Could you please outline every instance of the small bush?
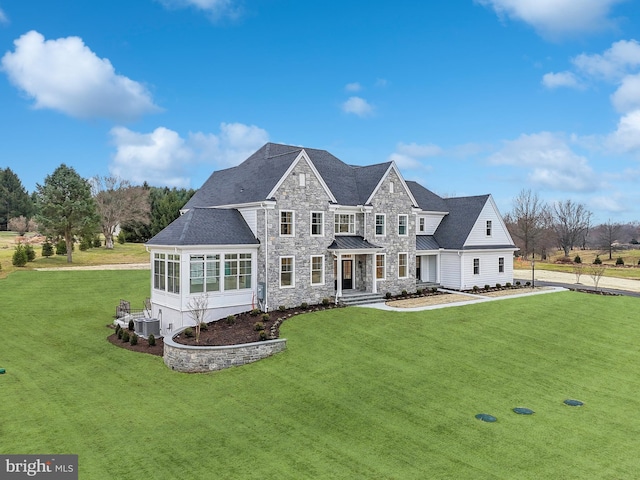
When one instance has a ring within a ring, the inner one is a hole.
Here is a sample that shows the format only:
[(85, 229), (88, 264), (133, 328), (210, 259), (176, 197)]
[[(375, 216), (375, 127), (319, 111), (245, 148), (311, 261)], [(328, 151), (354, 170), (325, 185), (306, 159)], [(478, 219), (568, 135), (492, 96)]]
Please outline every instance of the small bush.
[(229, 315), (226, 317), (226, 321), (228, 325), (234, 325), (236, 321), (236, 317), (233, 315)]
[(118, 334), (118, 333), (121, 329), (120, 325), (118, 324), (116, 324), (115, 331), (116, 334)]
[(128, 330), (130, 331), (134, 331), (135, 327), (134, 321), (131, 318), (128, 323)]
[(386, 299), (390, 299), (392, 298), (392, 294), (390, 292), (386, 292), (385, 297)]
[(36, 253), (32, 245), (28, 244), (26, 246), (25, 244), (25, 249), (27, 256), (27, 261), (29, 262), (33, 262), (36, 258)]
[(262, 316), (262, 321), (265, 322), (269, 321), (270, 317), (271, 316), (267, 313), (264, 313)]
[(133, 333), (130, 337), (130, 344), (133, 345), (137, 345), (138, 341), (138, 335), (135, 333)]
[(118, 339), (122, 339), (125, 330), (124, 330), (121, 328), (116, 330), (117, 336)]
[(254, 330), (257, 331), (261, 331), (265, 329), (263, 322), (256, 322), (254, 325)]
[(502, 287), (503, 286), (499, 283), (496, 283), (496, 287), (497, 289), (501, 289)]
[(490, 285), (486, 284), (484, 286), (484, 290), (488, 290), (492, 287)]
[(322, 299), (322, 305), (325, 305), (326, 306), (330, 304), (330, 299), (325, 297), (325, 298)]
[(531, 282), (529, 281), (528, 280), (525, 284), (527, 287), (531, 286)]
[(93, 239), (92, 243), (94, 248), (98, 248), (101, 247), (101, 239), (97, 236), (96, 235)]
[(42, 249), (41, 253), (42, 257), (49, 258), (47, 257), (53, 256), (54, 252), (54, 248), (52, 244), (51, 244), (49, 240), (48, 240), (42, 245)]
[(581, 257), (579, 255), (576, 255), (575, 259), (574, 257), (574, 263), (579, 264), (583, 263), (582, 262)]
[(513, 285), (509, 282), (508, 281), (505, 285), (506, 288), (511, 288), (512, 286)]
[(123, 333), (121, 339), (123, 343), (126, 343), (130, 341), (130, 335), (128, 330), (123, 330)]
[(257, 308), (255, 308), (250, 311), (250, 316), (254, 317), (260, 314), (261, 312), (261, 310)]
[(66, 243), (64, 239), (57, 241), (55, 248), (55, 251), (56, 255), (65, 255), (67, 254), (67, 250)]
[(601, 265), (602, 263), (601, 259), (598, 257), (600, 256), (596, 256), (596, 257), (593, 262), (594, 265)]
[(301, 309), (303, 310), (307, 310), (308, 306), (308, 303), (306, 302), (302, 302), (300, 306)]
[(638, 264), (640, 267), (640, 260), (638, 260)]
[(479, 287), (475, 285), (472, 288), (473, 291), (475, 292), (479, 291)]
[(436, 287), (432, 287), (431, 290), (432, 293), (436, 293), (438, 292), (438, 288)]
[(556, 261), (556, 263), (565, 264), (569, 264), (573, 263), (569, 256), (564, 256)]
[(148, 345), (151, 346), (155, 346), (156, 344), (156, 340), (154, 335), (152, 334), (151, 333), (148, 337)]
[(200, 330), (203, 331), (207, 331), (208, 329), (208, 324), (205, 322), (201, 322), (200, 325)]
[(193, 328), (189, 327), (187, 327), (184, 331), (185, 338), (186, 337), (190, 338), (194, 337), (194, 332)]
[(515, 284), (516, 286), (520, 286), (521, 284), (521, 282), (520, 281), (516, 281)]
[(91, 237), (83, 237), (80, 242), (79, 249), (82, 251), (86, 251), (92, 248), (93, 243)]
[(622, 257), (618, 257), (615, 262), (616, 266), (624, 266), (624, 261)]
[(26, 265), (28, 260), (27, 253), (23, 245), (19, 243), (15, 248), (15, 250), (12, 259), (12, 264), (17, 267), (22, 267)]
[(266, 331), (265, 330), (261, 330), (259, 333), (259, 339), (260, 341), (264, 341), (268, 339), (268, 335)]
[(404, 288), (401, 293), (403, 297), (404, 296), (407, 296), (408, 293), (406, 289), (405, 291)]
[(278, 308), (278, 310), (282, 312), (286, 311), (286, 306), (282, 305), (281, 304)]
[(126, 237), (124, 231), (121, 230), (117, 237), (117, 242), (122, 245), (126, 243)]

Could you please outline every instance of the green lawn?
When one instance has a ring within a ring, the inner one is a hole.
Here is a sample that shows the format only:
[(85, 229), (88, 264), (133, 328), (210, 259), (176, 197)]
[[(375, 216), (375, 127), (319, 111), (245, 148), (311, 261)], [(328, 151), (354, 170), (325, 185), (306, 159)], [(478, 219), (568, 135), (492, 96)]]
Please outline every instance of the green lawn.
[[(131, 300), (134, 306), (148, 295), (149, 273), (144, 271), (21, 272), (0, 281), (3, 303), (0, 366), (8, 370), (0, 379), (0, 453), (78, 453), (81, 479), (231, 479), (372, 478), (533, 479), (638, 478), (640, 442), (640, 334), (638, 298), (604, 297), (569, 292), (416, 313), (394, 313), (352, 308), (308, 314), (286, 321), (281, 331), (288, 340), (288, 351), (252, 365), (208, 374), (181, 374), (168, 370), (159, 357), (131, 353), (108, 344), (106, 326), (120, 297)], [(494, 414), (499, 422), (488, 425), (473, 418), (479, 412)], [(510, 412), (517, 405), (537, 411), (530, 418)], [(563, 406), (564, 398), (580, 399), (587, 405), (579, 408)]]

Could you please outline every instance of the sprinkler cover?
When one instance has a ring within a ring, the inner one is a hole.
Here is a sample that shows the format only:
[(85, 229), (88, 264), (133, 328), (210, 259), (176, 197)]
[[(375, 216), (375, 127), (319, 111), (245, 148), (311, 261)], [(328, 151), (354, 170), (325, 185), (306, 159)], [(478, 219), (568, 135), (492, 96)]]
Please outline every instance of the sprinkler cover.
[(578, 400), (572, 399), (568, 399), (564, 401), (565, 404), (571, 406), (583, 406), (584, 404), (584, 403)]
[(522, 407), (517, 407), (512, 410), (515, 412), (515, 413), (523, 415), (531, 415), (535, 413), (534, 411), (528, 408)]
[(5, 374), (6, 370), (4, 368), (0, 368), (0, 374)]
[(497, 418), (491, 415), (483, 413), (478, 413), (480, 414), (475, 415), (475, 418), (485, 422), (496, 422), (497, 420)]

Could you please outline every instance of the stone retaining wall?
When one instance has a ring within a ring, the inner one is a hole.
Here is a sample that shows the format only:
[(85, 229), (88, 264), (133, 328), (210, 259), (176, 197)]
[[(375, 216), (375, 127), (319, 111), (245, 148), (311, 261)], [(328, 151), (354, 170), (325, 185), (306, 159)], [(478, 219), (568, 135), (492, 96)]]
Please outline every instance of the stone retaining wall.
[(199, 346), (183, 345), (176, 342), (171, 338), (165, 336), (163, 358), (166, 365), (173, 370), (192, 373), (213, 371), (243, 365), (257, 361), (280, 352), (286, 349), (286, 339), (279, 339), (229, 346)]

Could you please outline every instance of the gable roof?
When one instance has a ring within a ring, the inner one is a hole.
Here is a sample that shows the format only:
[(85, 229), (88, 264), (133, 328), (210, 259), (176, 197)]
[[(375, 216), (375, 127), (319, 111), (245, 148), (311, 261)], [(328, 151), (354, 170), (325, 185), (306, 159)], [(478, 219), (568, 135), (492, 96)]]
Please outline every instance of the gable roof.
[(446, 200), (414, 181), (406, 181), (406, 183), (414, 197), (420, 209), (424, 211), (441, 212), (447, 212), (448, 210)]
[(181, 216), (147, 242), (146, 245), (163, 246), (198, 245), (243, 245), (260, 244), (239, 211), (232, 209), (192, 208)]
[(462, 249), (477, 219), (490, 196), (486, 195), (465, 197), (458, 197), (443, 199), (444, 203), (449, 214), (444, 217), (434, 233), (434, 238), (441, 247), (447, 249)]
[(393, 162), (388, 162), (367, 166), (353, 166), (345, 163), (325, 150), (312, 149), (281, 144), (267, 143), (238, 166), (214, 172), (203, 185), (184, 206), (183, 210), (199, 207), (207, 207), (251, 203), (269, 200), (268, 196), (277, 185), (303, 149), (339, 205), (364, 205)]

